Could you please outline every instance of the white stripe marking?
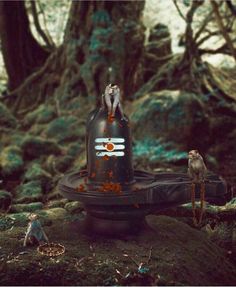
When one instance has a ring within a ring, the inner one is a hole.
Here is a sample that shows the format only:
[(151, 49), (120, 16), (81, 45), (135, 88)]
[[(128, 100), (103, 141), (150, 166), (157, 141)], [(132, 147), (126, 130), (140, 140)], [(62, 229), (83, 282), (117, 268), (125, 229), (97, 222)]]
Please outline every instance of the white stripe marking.
[(97, 143), (105, 143), (109, 142), (116, 143), (124, 143), (125, 141), (125, 139), (123, 138), (96, 138), (95, 141)]
[(107, 156), (111, 157), (112, 156), (118, 156), (116, 157), (124, 156), (124, 152), (122, 151), (118, 151), (114, 152), (97, 152), (96, 155), (100, 157)]
[[(114, 150), (124, 150), (125, 148), (125, 146), (123, 145), (114, 145)], [(100, 145), (96, 145), (95, 148), (97, 150), (107, 150), (106, 146)]]

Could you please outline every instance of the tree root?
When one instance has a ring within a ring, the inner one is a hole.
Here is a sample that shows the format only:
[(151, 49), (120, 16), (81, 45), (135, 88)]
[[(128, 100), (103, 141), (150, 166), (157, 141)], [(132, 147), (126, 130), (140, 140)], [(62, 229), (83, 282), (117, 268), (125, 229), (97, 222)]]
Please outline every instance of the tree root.
[[(15, 114), (20, 115), (26, 114), (28, 112), (33, 110), (44, 100), (44, 96), (43, 92), (46, 86), (50, 85), (59, 85), (60, 81), (60, 77), (56, 75), (62, 69), (57, 70), (58, 64), (58, 60), (63, 52), (63, 46), (61, 46), (50, 55), (43, 66), (32, 74), (17, 88), (9, 93), (7, 97), (4, 100), (6, 104)], [(45, 74), (48, 74), (48, 77), (45, 77)], [(55, 76), (53, 73), (55, 71)]]

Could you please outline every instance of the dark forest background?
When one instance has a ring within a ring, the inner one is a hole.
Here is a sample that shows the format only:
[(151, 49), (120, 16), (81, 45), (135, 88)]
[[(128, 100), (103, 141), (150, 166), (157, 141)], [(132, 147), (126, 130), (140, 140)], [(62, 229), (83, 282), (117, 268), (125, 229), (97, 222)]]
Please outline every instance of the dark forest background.
[[(1, 121), (1, 164), (3, 177), (12, 175), (15, 180), (21, 180), (28, 167), (36, 162), (54, 176), (74, 168), (81, 168), (84, 164), (84, 125), (88, 112), (100, 103), (101, 95), (108, 82), (118, 83), (122, 91), (123, 104), (132, 124), (135, 164), (156, 169), (186, 165), (186, 152), (191, 149), (198, 149), (205, 158), (210, 169), (227, 177), (234, 183), (235, 133), (235, 83), (234, 74), (236, 55), (234, 44), (234, 36), (236, 7), (232, 1), (168, 1), (176, 11), (176, 27), (181, 26), (185, 29), (181, 35), (177, 28), (178, 38), (172, 28), (145, 12), (145, 1), (77, 1), (69, 2), (19, 1), (0, 1), (0, 25), (1, 47), (6, 76), (2, 72)], [(55, 151), (64, 150), (60, 156), (42, 151), (42, 155), (35, 156), (27, 155), (28, 144), (34, 154), (35, 142), (46, 147), (45, 141), (49, 141), (57, 147)], [(9, 153), (19, 157), (19, 167), (13, 167), (5, 160)], [(225, 65), (212, 65), (212, 61), (206, 61), (212, 55), (220, 56)], [(182, 52), (173, 52), (173, 38)], [(57, 27), (55, 14), (62, 14)], [(51, 36), (47, 26), (53, 27)], [(3, 164), (10, 165), (9, 170)], [(55, 168), (49, 167), (51, 163)]]
[[(226, 179), (233, 205), (236, 192), (236, 82), (235, 77), (236, 45), (236, 5), (236, 1), (201, 0), (197, 1), (185, 0), (151, 1), (119, 1), (0, 1), (0, 30), (1, 50), (3, 62), (0, 83), (1, 94), (0, 99), (0, 205), (3, 211), (21, 215), (18, 219), (21, 225), (25, 224), (28, 212), (39, 210), (45, 207), (63, 208), (67, 205), (67, 210), (82, 210), (81, 206), (67, 202), (57, 193), (57, 181), (67, 172), (86, 167), (85, 152), (85, 126), (88, 113), (99, 104), (105, 87), (110, 82), (116, 83), (121, 89), (124, 109), (130, 119), (133, 137), (133, 154), (135, 167), (154, 171), (187, 171), (187, 152), (192, 149), (198, 149), (203, 156), (208, 168)], [(167, 17), (174, 17), (177, 26), (185, 27), (182, 32), (162, 23), (162, 19), (153, 18), (153, 11), (147, 12), (147, 6), (160, 6), (160, 2), (168, 2), (173, 12), (165, 11)], [(208, 60), (213, 56), (220, 56), (221, 64)], [(235, 213), (235, 205), (230, 211), (231, 223)], [(2, 230), (8, 229), (4, 224)]]

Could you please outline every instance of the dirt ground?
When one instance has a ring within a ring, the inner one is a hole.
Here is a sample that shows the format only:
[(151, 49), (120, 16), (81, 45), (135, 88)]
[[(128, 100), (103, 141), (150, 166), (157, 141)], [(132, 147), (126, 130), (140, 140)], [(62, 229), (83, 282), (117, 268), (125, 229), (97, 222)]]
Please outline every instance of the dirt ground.
[[(36, 247), (23, 248), (24, 227), (15, 227), (11, 230), (1, 231), (0, 244), (0, 285), (117, 285), (232, 285), (236, 284), (236, 269), (234, 263), (228, 258), (226, 250), (222, 249), (210, 241), (204, 232), (192, 228), (186, 224), (169, 217), (152, 215), (147, 217), (148, 226), (137, 235), (133, 235), (117, 238), (105, 238), (101, 236), (83, 234), (80, 227), (81, 220), (65, 220), (61, 222), (55, 222), (50, 226), (44, 228), (49, 237), (51, 242), (57, 242), (63, 244), (66, 249), (64, 255), (52, 258), (41, 255), (37, 252)], [(145, 263), (146, 272), (138, 272), (138, 266), (141, 262)]]

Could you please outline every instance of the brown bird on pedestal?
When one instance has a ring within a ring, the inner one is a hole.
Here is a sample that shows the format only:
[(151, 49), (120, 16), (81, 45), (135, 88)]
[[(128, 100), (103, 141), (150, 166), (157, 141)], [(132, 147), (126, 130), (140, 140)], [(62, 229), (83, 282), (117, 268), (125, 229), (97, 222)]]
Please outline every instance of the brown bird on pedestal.
[[(190, 150), (188, 154), (188, 174), (190, 177), (192, 181), (192, 187), (191, 196), (192, 200), (193, 218), (193, 222), (195, 226), (199, 226), (201, 224), (204, 211), (205, 190), (205, 181), (207, 170), (206, 166), (202, 157), (197, 150)], [(198, 182), (201, 186), (200, 193), (200, 203), (201, 201), (200, 208), (200, 213), (199, 219), (198, 223), (196, 218), (195, 201), (195, 193), (196, 185)]]

